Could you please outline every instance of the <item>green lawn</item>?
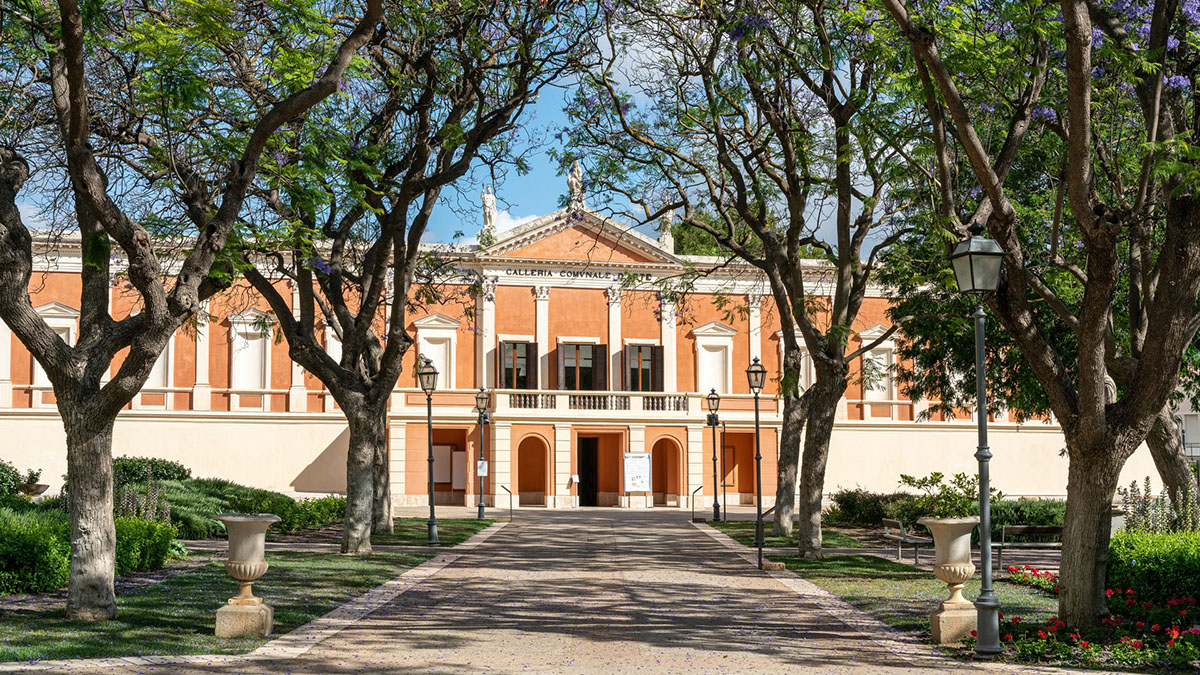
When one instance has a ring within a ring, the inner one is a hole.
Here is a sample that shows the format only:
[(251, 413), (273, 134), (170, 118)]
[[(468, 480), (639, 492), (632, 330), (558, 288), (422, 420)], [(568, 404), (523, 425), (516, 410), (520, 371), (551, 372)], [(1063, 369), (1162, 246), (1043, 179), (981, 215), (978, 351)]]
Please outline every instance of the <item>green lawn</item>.
[[(746, 546), (754, 546), (754, 535), (755, 523), (751, 521), (724, 521), (722, 522), (709, 522), (708, 524)], [(861, 542), (847, 535), (824, 527), (822, 533), (823, 546), (829, 548), (862, 548)], [(769, 522), (765, 524), (766, 534), (764, 545), (768, 547), (787, 548), (796, 547), (797, 543), (794, 537), (780, 537), (772, 534), (772, 526)]]
[[(0, 621), (0, 661), (32, 660), (140, 655), (238, 653), (250, 652), (268, 640), (255, 638), (219, 639), (213, 635), (216, 610), (238, 591), (237, 583), (228, 576), (220, 559), (203, 567), (117, 597), (120, 615), (113, 621), (94, 623), (66, 620), (62, 610), (6, 613)], [(380, 553), (362, 557), (292, 552), (267, 552), (270, 568), (264, 577), (254, 584), (254, 592), (273, 606), (275, 612), (274, 637), (289, 632), (429, 558), (426, 554)]]
[[(428, 541), (427, 518), (395, 518), (394, 523), (394, 535), (372, 535), (372, 543), (378, 545), (426, 545)], [(457, 545), (496, 521), (489, 519), (448, 519), (438, 518), (439, 544), (444, 547)]]
[[(929, 635), (929, 615), (948, 594), (945, 584), (934, 577), (932, 573), (889, 560), (867, 555), (836, 555), (814, 560), (783, 556), (770, 558), (785, 563), (788, 569), (886, 623), (899, 629)], [(1025, 622), (1042, 623), (1057, 612), (1057, 599), (1041, 591), (1000, 581), (995, 583), (995, 590), (1006, 616), (1021, 616)], [(964, 594), (970, 600), (978, 595), (980, 583), (978, 575), (966, 585)]]

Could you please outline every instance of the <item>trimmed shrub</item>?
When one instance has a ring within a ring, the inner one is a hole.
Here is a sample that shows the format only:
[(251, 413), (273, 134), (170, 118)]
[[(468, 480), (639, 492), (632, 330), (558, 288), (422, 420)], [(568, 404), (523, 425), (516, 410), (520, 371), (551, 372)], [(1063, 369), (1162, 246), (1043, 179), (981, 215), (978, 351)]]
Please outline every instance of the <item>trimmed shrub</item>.
[[(201, 539), (210, 538), (224, 533), (224, 527), (213, 517), (224, 512), (271, 513), (280, 516), (281, 521), (270, 528), (268, 535), (298, 532), (302, 530), (322, 527), (341, 521), (344, 515), (345, 498), (337, 496), (298, 501), (280, 493), (248, 487), (220, 479), (191, 479), (180, 481), (165, 480), (160, 483), (160, 495), (168, 502), (171, 521), (177, 527), (180, 537), (187, 539)], [(137, 485), (129, 487), (140, 489)]]
[(0, 496), (16, 495), (17, 491), (17, 485), (23, 482), (22, 477), (14, 465), (4, 460), (0, 460)]
[(171, 551), (176, 532), (175, 528), (168, 524), (136, 518), (115, 518), (116, 538), (116, 574), (120, 575), (162, 568)]
[(842, 489), (836, 492), (833, 497), (835, 505), (830, 512), (830, 521), (869, 527), (878, 527), (883, 518), (888, 517), (886, 508), (890, 503), (907, 498), (912, 499), (910, 495), (902, 493), (883, 494), (870, 492), (860, 488), (852, 489)]
[(1113, 588), (1134, 589), (1140, 600), (1167, 601), (1181, 597), (1194, 597), (1200, 587), (1200, 532), (1161, 533), (1121, 532), (1111, 538), (1108, 555), (1108, 587)]
[[(1005, 500), (992, 502), (992, 531), (993, 541), (1000, 541), (1002, 526), (1009, 525), (1063, 526), (1066, 507), (1065, 501), (1018, 501)], [(1056, 537), (1034, 536), (1024, 536), (1020, 537), (1010, 537), (1008, 541), (1054, 540)]]
[(11, 509), (0, 508), (0, 595), (30, 592), (47, 592), (56, 590), (67, 583), (70, 563), (69, 526), (66, 515), (60, 512), (35, 510), (16, 512)]
[(114, 487), (118, 489), (126, 484), (144, 482), (147, 477), (147, 471), (153, 480), (161, 481), (166, 480), (186, 480), (191, 478), (191, 471), (180, 463), (164, 459), (152, 458), (128, 457), (124, 456), (113, 459), (113, 475)]

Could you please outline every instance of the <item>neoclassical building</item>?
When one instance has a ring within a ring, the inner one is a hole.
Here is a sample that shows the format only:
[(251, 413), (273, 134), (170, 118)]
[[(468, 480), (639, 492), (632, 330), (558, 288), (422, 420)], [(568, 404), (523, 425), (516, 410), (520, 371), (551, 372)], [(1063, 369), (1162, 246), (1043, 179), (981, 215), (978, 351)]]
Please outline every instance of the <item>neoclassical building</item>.
[[(567, 208), (485, 238), (491, 245), (446, 248), (464, 278), (483, 279), (481, 292), (455, 295), (407, 316), (416, 343), (391, 401), (388, 436), (394, 506), (428, 504), (426, 400), (414, 377), (417, 352), (428, 356), (441, 374), (432, 400), (436, 503), (473, 505), (481, 480), (486, 502), (507, 505), (509, 492), (521, 507), (571, 508), (585, 506), (690, 508), (711, 505), (715, 488), (730, 506), (754, 501), (754, 402), (744, 372), (758, 357), (769, 373), (760, 401), (764, 503), (774, 502), (780, 405), (775, 396), (781, 354), (779, 313), (758, 275), (742, 265), (716, 266), (682, 296), (660, 293), (661, 281), (717, 261), (677, 255), (668, 234), (656, 240), (587, 207), (579, 198)], [(267, 305), (240, 293), (214, 299), (195, 326), (178, 332), (144, 388), (117, 422), (113, 454), (163, 457), (183, 462), (198, 476), (213, 476), (290, 493), (323, 493), (344, 491), (347, 430), (341, 414), (321, 383), (288, 360), (286, 346), (265, 329)], [(839, 406), (826, 486), (895, 490), (900, 473), (974, 472), (974, 421), (923, 414), (929, 403), (909, 400), (887, 376), (868, 388), (853, 383)], [(65, 471), (65, 441), (48, 382), (28, 352), (0, 321), (0, 455), (22, 468), (44, 468), (43, 480), (57, 485)], [(1017, 423), (1003, 414), (992, 421), (993, 483), (1008, 495), (1065, 495), (1066, 467), (1060, 431), (1052, 422)], [(69, 242), (40, 259), (30, 290), (34, 306), (69, 343), (77, 328), (80, 257)], [(852, 349), (886, 331), (886, 297), (874, 288), (861, 310)], [(1144, 448), (1127, 465), (1124, 482), (1156, 473)], [(480, 427), (474, 396), (481, 386), (491, 394), (491, 423)], [(715, 445), (704, 396), (714, 389), (721, 397)], [(894, 364), (892, 346), (886, 342), (866, 356), (885, 368)], [(124, 316), (134, 304), (117, 287), (111, 299), (113, 316)], [(814, 260), (806, 269), (818, 288), (827, 269)], [(329, 335), (326, 347), (336, 354), (337, 344)]]

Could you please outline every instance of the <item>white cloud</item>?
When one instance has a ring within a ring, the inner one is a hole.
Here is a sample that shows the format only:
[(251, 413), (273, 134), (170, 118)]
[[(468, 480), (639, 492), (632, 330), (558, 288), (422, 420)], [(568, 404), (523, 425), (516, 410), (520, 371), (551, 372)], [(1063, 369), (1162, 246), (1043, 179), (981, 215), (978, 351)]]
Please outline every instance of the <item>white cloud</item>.
[(496, 218), (494, 223), (496, 232), (499, 233), (511, 230), (537, 219), (539, 217), (537, 214), (518, 217), (513, 217), (508, 210), (501, 210), (497, 212)]

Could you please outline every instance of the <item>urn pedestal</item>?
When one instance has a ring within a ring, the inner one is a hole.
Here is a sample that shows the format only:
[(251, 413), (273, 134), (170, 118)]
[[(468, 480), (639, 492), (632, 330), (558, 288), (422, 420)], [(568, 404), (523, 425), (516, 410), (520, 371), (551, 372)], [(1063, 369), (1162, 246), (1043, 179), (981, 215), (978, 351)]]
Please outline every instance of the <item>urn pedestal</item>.
[(930, 530), (934, 539), (936, 558), (933, 570), (936, 577), (947, 584), (950, 595), (930, 616), (932, 638), (939, 644), (957, 644), (970, 635), (977, 625), (977, 611), (973, 604), (962, 596), (963, 584), (974, 575), (976, 568), (971, 558), (971, 533), (980, 521), (977, 516), (959, 518), (922, 518), (918, 522)]
[(228, 553), (225, 569), (240, 585), (239, 593), (217, 611), (215, 633), (219, 637), (267, 637), (273, 628), (273, 609), (252, 593), (252, 583), (264, 575), (269, 566), (265, 559), (265, 534), (270, 525), (281, 519), (275, 514), (220, 514), (215, 518), (225, 524), (228, 534)]

